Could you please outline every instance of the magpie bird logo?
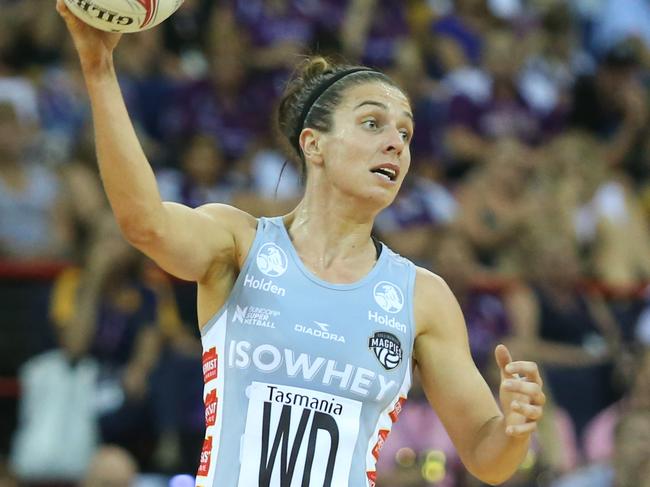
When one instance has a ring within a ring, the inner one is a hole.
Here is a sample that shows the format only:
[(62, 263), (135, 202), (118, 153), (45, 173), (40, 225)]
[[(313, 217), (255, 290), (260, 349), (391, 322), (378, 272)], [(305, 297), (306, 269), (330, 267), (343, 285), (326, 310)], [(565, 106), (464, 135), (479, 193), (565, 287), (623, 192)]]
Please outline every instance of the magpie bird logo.
[(374, 299), (379, 306), (387, 312), (392, 313), (397, 313), (402, 310), (404, 303), (404, 297), (399, 287), (388, 281), (381, 281), (375, 285), (373, 291)]
[(266, 275), (270, 277), (278, 277), (282, 275), (286, 272), (288, 264), (287, 256), (283, 249), (274, 243), (269, 242), (263, 245), (258, 252), (256, 260), (259, 270)]

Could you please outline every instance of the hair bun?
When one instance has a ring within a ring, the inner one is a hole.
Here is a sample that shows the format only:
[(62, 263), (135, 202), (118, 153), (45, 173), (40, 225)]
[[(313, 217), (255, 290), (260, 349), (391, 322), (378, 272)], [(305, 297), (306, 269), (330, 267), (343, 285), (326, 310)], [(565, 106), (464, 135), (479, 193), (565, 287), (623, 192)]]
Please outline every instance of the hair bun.
[(306, 59), (298, 68), (298, 77), (307, 83), (312, 79), (320, 76), (332, 73), (334, 71), (334, 67), (327, 59), (322, 56), (314, 56)]

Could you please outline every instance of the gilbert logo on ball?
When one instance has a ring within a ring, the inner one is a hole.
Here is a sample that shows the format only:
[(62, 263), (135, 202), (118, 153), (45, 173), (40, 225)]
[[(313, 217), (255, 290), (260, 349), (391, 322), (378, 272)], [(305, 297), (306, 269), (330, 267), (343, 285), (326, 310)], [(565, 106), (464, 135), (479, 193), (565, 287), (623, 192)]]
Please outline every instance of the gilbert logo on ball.
[(104, 31), (126, 33), (139, 32), (154, 27), (172, 15), (182, 4), (184, 0), (64, 0), (65, 4), (72, 13), (85, 23)]

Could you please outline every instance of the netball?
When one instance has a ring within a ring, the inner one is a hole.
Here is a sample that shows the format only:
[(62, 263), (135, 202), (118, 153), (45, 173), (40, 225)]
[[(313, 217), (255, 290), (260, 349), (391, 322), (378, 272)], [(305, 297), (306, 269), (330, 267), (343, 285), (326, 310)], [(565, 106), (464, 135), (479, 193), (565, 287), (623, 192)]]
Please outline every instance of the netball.
[(183, 2), (183, 0), (64, 0), (67, 7), (73, 14), (85, 23), (103, 31), (125, 33), (133, 33), (149, 29), (161, 23), (175, 12)]

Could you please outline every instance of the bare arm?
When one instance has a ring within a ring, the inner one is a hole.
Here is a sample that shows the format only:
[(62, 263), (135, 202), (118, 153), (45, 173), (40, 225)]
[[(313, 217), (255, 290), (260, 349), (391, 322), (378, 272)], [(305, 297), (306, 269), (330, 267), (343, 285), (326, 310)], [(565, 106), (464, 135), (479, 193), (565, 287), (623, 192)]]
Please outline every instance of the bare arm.
[[(464, 320), (458, 303), (443, 280), (425, 270), (419, 270), (416, 285), (416, 316), (419, 331), (415, 346), (415, 356), (427, 398), (439, 416), (456, 447), (463, 462), (470, 472), (483, 481), (492, 484), (503, 482), (513, 474), (527, 453), (531, 433), (536, 429), (536, 422), (541, 416), (545, 398), (541, 390), (541, 381), (534, 362), (512, 362), (508, 351), (502, 344), (495, 350), (497, 362), (501, 370), (500, 409), (489, 388), (477, 369), (471, 357)], [(525, 377), (526, 381), (516, 378), (515, 374)]]
[(66, 22), (78, 52), (92, 108), (98, 161), (104, 187), (116, 219), (125, 238), (170, 273), (186, 280), (203, 281), (216, 264), (233, 267), (237, 265), (237, 236), (254, 227), (254, 219), (244, 213), (224, 205), (209, 205), (196, 210), (175, 203), (162, 203), (155, 177), (139, 142), (127, 111), (113, 65), (113, 51), (119, 41), (120, 35), (98, 31), (81, 22), (68, 11), (62, 0), (57, 0), (57, 9)]

